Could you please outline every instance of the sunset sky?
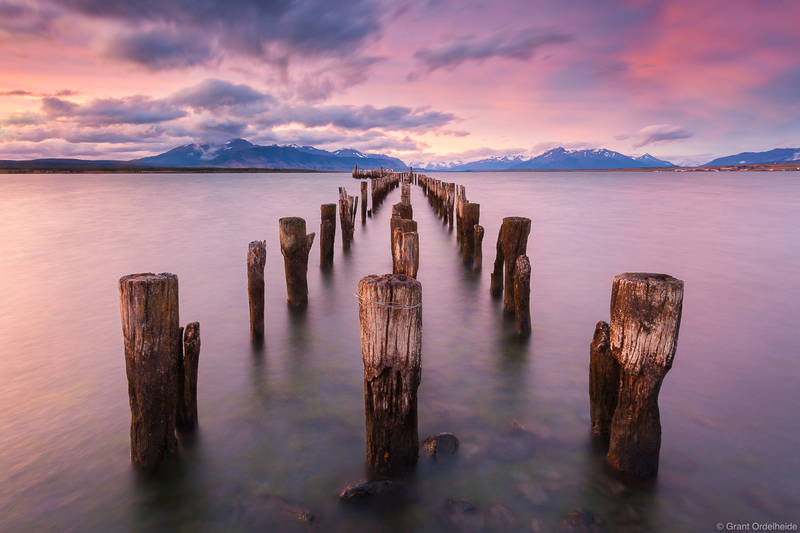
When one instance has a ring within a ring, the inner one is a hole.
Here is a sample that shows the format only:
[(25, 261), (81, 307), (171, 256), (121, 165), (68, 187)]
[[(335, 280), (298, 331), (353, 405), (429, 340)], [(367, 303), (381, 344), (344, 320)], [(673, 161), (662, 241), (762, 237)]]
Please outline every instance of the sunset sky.
[(74, 157), (128, 159), (154, 154), (182, 144), (242, 137), (259, 144), (309, 144), (326, 149), (346, 147), (395, 155), (409, 162), (477, 159), (492, 154), (536, 154), (559, 145), (571, 148), (603, 147), (634, 155), (649, 153), (679, 163), (702, 163), (722, 154), (800, 146), (800, 1), (794, 0), (541, 0), (481, 2), (465, 0), (374, 1), (166, 0), (0, 0), (0, 158)]

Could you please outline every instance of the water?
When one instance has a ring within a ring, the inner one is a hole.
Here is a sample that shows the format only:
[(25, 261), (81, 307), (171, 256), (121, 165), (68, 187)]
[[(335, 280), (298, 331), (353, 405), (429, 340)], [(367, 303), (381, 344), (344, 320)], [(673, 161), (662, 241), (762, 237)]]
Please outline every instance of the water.
[[(440, 175), (466, 185), (469, 200), (481, 203), (481, 222), (486, 230), (483, 273), (473, 274), (461, 266), (453, 233), (438, 220), (416, 186), (411, 196), (421, 235), (420, 280), (423, 286), (423, 379), (419, 394), (420, 437), (451, 430), (462, 442), (456, 460), (437, 464), (422, 456), (407, 499), (382, 509), (341, 506), (335, 495), (345, 484), (363, 477), (364, 420), (356, 284), (364, 274), (391, 272), (388, 219), (400, 190), (393, 191), (374, 218), (363, 227), (358, 217), (352, 253), (342, 255), (339, 228), (332, 274), (320, 274), (318, 242), (311, 252), (309, 276), (310, 306), (304, 316), (288, 314), (276, 219), (282, 216), (305, 216), (311, 231), (319, 231), (319, 204), (335, 201), (339, 184), (356, 193), (359, 184), (344, 174), (6, 175), (0, 181), (0, 530), (134, 531), (153, 530), (217, 531), (307, 528), (280, 510), (276, 496), (314, 511), (316, 528), (325, 531), (436, 531), (445, 528), (440, 507), (447, 498), (467, 498), (485, 513), (495, 504), (506, 505), (523, 531), (535, 520), (547, 531), (573, 509), (587, 508), (612, 529), (712, 531), (717, 522), (797, 520), (800, 429), (797, 424), (800, 293), (800, 181), (795, 173), (699, 173), (482, 173)], [(625, 271), (663, 271), (685, 280), (684, 310), (676, 359), (659, 395), (663, 430), (660, 475), (655, 483), (631, 486), (614, 478), (588, 436), (588, 347), (596, 320), (607, 319), (612, 276)], [(138, 476), (129, 465), (129, 415), (117, 287), (119, 276), (141, 271), (171, 271), (179, 276), (181, 322), (200, 321), (202, 334), (199, 381), (200, 432), (175, 467), (153, 479)], [(513, 328), (489, 294), (489, 276), (500, 219), (511, 214), (533, 218), (531, 239), (533, 336), (527, 344), (513, 341)], [(262, 352), (250, 347), (245, 262), (248, 241), (267, 239), (267, 340)], [(531, 454), (508, 454), (507, 429), (515, 419), (538, 437)]]

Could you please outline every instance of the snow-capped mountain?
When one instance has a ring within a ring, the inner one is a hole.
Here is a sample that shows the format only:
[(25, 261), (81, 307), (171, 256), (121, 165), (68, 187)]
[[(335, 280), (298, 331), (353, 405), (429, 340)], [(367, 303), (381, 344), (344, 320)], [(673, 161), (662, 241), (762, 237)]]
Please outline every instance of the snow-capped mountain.
[(287, 145), (258, 146), (243, 139), (233, 139), (221, 145), (195, 143), (177, 147), (162, 154), (132, 161), (129, 163), (140, 165), (170, 167), (274, 168), (350, 171), (356, 165), (366, 168), (375, 168), (382, 167), (403, 170), (408, 168), (401, 160), (381, 154), (370, 154), (351, 149), (343, 149), (331, 152), (309, 146)]
[(731, 165), (754, 164), (781, 163), (792, 163), (800, 161), (800, 148), (780, 148), (762, 152), (745, 152), (733, 155), (717, 158), (702, 166), (716, 166)]
[(652, 167), (669, 167), (676, 166), (669, 162), (658, 159), (649, 154), (636, 157), (628, 156), (608, 149), (569, 150), (562, 147), (558, 147), (531, 158), (520, 156), (497, 156), (470, 162), (444, 163), (423, 166), (426, 170), (453, 171), (484, 171), (507, 170), (579, 170)]

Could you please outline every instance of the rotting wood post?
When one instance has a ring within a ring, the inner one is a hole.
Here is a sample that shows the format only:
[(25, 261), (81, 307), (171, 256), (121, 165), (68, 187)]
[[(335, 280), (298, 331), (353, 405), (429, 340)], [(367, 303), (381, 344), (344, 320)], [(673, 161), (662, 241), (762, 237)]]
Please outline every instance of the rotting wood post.
[(198, 425), (197, 394), (197, 386), (199, 359), (201, 343), (200, 336), (200, 327), (198, 322), (190, 322), (183, 331), (181, 362), (181, 369), (179, 373), (179, 390), (177, 408), (176, 426), (178, 430), (185, 432), (193, 431)]
[(480, 204), (468, 202), (463, 206), (463, 212), (464, 218), (462, 222), (463, 230), (461, 249), (462, 261), (464, 265), (473, 266), (474, 262), (475, 236), (475, 226), (479, 225), (480, 213)]
[(623, 273), (613, 279), (610, 311), (609, 342), (611, 355), (620, 364), (620, 378), (618, 398), (611, 424), (608, 461), (616, 470), (641, 477), (651, 477), (657, 475), (661, 437), (661, 429), (658, 402), (658, 394), (664, 377), (672, 366), (677, 345), (682, 309), (684, 281), (662, 274), (637, 273)]
[(604, 321), (600, 321), (596, 324), (590, 348), (590, 366), (589, 385), (591, 428), (592, 434), (602, 440), (604, 445), (608, 446), (611, 423), (617, 402), (620, 379), (620, 370), (619, 363), (611, 356), (609, 348), (609, 325)]
[(131, 415), (131, 460), (138, 469), (149, 471), (156, 470), (164, 460), (177, 452), (177, 441), (175, 437), (181, 348), (179, 318), (178, 277), (169, 273), (144, 273), (125, 276), (119, 280), (120, 304)]
[(371, 479), (387, 478), (405, 473), (414, 467), (418, 459), (418, 445), (417, 392), (421, 377), (422, 309), (421, 283), (405, 275), (367, 275), (360, 280), (358, 287), (362, 356), (364, 367), (364, 386), (366, 429), (366, 466)]
[(419, 266), (419, 234), (415, 231), (404, 231), (403, 227), (409, 222), (413, 223), (415, 229), (417, 224), (413, 221), (408, 221), (403, 219), (400, 226), (396, 228), (393, 234), (393, 274), (402, 274), (416, 279)]
[(392, 215), (396, 215), (404, 219), (413, 219), (413, 207), (408, 203), (400, 202), (392, 206)]
[(401, 202), (410, 205), (411, 201), (411, 197), (410, 184), (405, 181), (401, 185)]
[(345, 187), (339, 187), (339, 205), (340, 223), (342, 234), (343, 251), (349, 250), (354, 234), (354, 223), (357, 209), (358, 197), (352, 196), (348, 196)]
[(530, 300), (531, 268), (529, 259), (525, 254), (517, 258), (516, 262), (513, 282), (514, 286), (515, 310), (516, 332), (519, 337), (529, 337), (531, 333)]
[(393, 273), (397, 273), (401, 259), (402, 234), (408, 232), (417, 232), (417, 222), (412, 220), (403, 218), (395, 214), (390, 220), (390, 241), (393, 263)]
[(321, 204), (320, 246), (320, 268), (325, 269), (329, 268), (333, 265), (334, 255), (334, 248), (336, 229), (336, 213), (337, 207), (335, 203)]
[(446, 215), (448, 223), (449, 228), (453, 228), (454, 216), (454, 208), (455, 196), (456, 184), (451, 182), (446, 184)]
[(361, 199), (361, 219), (363, 225), (366, 222), (367, 214), (368, 187), (366, 181), (362, 181), (360, 185)]
[(262, 341), (264, 337), (264, 322), (265, 290), (264, 273), (266, 257), (266, 245), (265, 240), (249, 242), (246, 260), (247, 268), (249, 309), (250, 319), (250, 335), (251, 341), (257, 343)]
[(306, 307), (308, 300), (307, 273), (309, 252), (313, 244), (315, 233), (306, 234), (306, 223), (304, 219), (299, 217), (284, 217), (279, 220), (280, 241), (281, 251), (284, 257), (284, 263), (287, 288), (287, 300), (289, 305), (293, 307)]
[(522, 255), (526, 255), (528, 238), (531, 227), (531, 220), (524, 217), (505, 217), (503, 221), (498, 235), (497, 254), (491, 279), (491, 293), (495, 296), (504, 295), (504, 313), (513, 313), (515, 309), (514, 290), (513, 280), (516, 262), (516, 258)]
[(474, 254), (473, 269), (476, 271), (480, 271), (482, 268), (482, 244), (484, 236), (484, 227), (478, 224), (475, 224), (474, 229)]
[(460, 247), (463, 239), (463, 206), (466, 202), (465, 186), (459, 185), (456, 189), (455, 211), (456, 225), (456, 233), (458, 246), (459, 245)]

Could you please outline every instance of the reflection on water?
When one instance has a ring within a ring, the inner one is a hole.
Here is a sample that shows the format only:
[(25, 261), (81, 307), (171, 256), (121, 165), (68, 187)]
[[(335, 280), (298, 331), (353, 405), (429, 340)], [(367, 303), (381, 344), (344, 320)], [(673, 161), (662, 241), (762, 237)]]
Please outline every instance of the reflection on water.
[[(283, 216), (305, 216), (310, 232), (319, 230), (319, 204), (336, 201), (338, 185), (357, 186), (346, 174), (228, 175), (12, 175), (0, 180), (0, 530), (62, 529), (88, 531), (174, 529), (215, 531), (273, 529), (292, 530), (437, 531), (457, 523), (494, 529), (552, 528), (573, 510), (586, 509), (614, 530), (710, 530), (719, 521), (796, 520), (799, 430), (794, 421), (800, 370), (797, 325), (800, 297), (800, 212), (796, 208), (800, 183), (792, 174), (476, 173), (447, 176), (466, 185), (469, 200), (481, 203), (481, 223), (486, 229), (483, 272), (475, 274), (462, 267), (452, 231), (436, 219), (416, 187), (411, 192), (421, 240), (420, 280), (423, 286), (423, 379), (419, 394), (420, 437), (449, 430), (462, 441), (455, 459), (435, 462), (423, 456), (401, 499), (383, 507), (341, 506), (335, 496), (345, 484), (363, 477), (364, 418), (356, 284), (364, 274), (390, 272), (388, 206), (400, 197), (396, 190), (366, 225), (357, 224), (352, 252), (343, 256), (338, 233), (333, 270), (318, 270), (318, 241), (309, 256), (309, 309), (297, 314), (287, 309), (277, 219)], [(660, 394), (663, 431), (660, 477), (653, 483), (635, 484), (616, 478), (589, 437), (588, 347), (596, 320), (607, 319), (612, 276), (623, 271), (664, 271), (686, 280), (686, 293), (678, 353)], [(199, 381), (200, 430), (175, 464), (155, 478), (138, 476), (129, 466), (129, 415), (116, 282), (121, 275), (141, 271), (172, 271), (180, 277), (181, 323), (198, 320), (204, 329)], [(531, 238), (533, 335), (527, 342), (514, 341), (513, 326), (489, 294), (489, 276), (500, 219), (513, 214), (533, 219)], [(267, 239), (266, 340), (260, 348), (249, 343), (245, 256), (248, 241)], [(454, 518), (447, 499), (470, 500), (479, 512)]]

